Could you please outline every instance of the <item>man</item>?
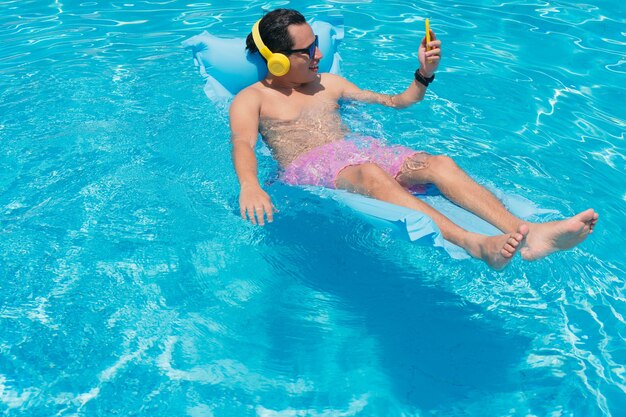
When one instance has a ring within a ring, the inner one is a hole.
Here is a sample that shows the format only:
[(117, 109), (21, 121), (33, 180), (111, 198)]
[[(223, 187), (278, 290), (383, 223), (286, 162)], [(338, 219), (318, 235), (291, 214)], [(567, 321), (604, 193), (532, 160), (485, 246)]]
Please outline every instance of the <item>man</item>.
[[(460, 246), (495, 269), (504, 268), (519, 249), (525, 260), (540, 259), (553, 252), (570, 248), (583, 241), (592, 231), (599, 218), (592, 208), (566, 220), (541, 224), (527, 223), (509, 213), (495, 196), (475, 182), (448, 157), (417, 152), (401, 146), (386, 146), (371, 138), (359, 137), (346, 129), (338, 113), (338, 99), (355, 100), (398, 108), (404, 108), (422, 100), (439, 64), (441, 43), (431, 31), (432, 41), (426, 46), (426, 39), (422, 39), (418, 53), (420, 67), (415, 74), (415, 78), (402, 94), (387, 95), (361, 89), (340, 76), (318, 72), (318, 64), (322, 56), (317, 46), (317, 38), (301, 14), (295, 10), (277, 9), (265, 15), (254, 27), (247, 40), (249, 53), (261, 52), (275, 73), (241, 91), (234, 99), (230, 109), (233, 161), (240, 185), (240, 215), (254, 224), (273, 221), (274, 207), (269, 196), (260, 186), (257, 175), (257, 163), (254, 150), (259, 131), (283, 170), (280, 178), (289, 184), (316, 185), (343, 189), (420, 211), (432, 218), (440, 229), (444, 238)], [(411, 187), (432, 183), (450, 200), (483, 218), (505, 233), (497, 236), (485, 236), (466, 231), (408, 191)], [(282, 53), (285, 57), (276, 67), (276, 53)]]

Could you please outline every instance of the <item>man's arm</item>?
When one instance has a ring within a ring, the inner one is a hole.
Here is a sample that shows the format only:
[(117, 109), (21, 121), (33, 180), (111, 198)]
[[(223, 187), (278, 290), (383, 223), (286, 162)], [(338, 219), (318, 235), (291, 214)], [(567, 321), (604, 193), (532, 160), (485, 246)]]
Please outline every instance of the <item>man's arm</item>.
[(261, 187), (258, 180), (257, 163), (255, 148), (257, 140), (260, 109), (260, 94), (252, 89), (246, 89), (236, 96), (231, 105), (229, 113), (230, 117), (233, 164), (240, 183), (240, 195), (239, 200), (241, 217), (245, 220), (249, 219), (254, 224), (264, 225), (266, 215), (268, 221), (272, 222), (274, 209), (270, 197)]
[[(396, 95), (390, 95), (378, 93), (368, 90), (362, 90), (352, 83), (342, 79), (342, 97), (348, 99), (370, 103), (375, 103), (396, 108), (405, 108), (423, 99), (427, 87), (419, 82), (414, 80), (404, 92)], [(439, 64), (441, 51), (441, 41), (436, 40), (434, 33), (431, 31), (431, 41), (428, 45), (429, 51), (426, 50), (426, 39), (423, 38), (418, 51), (418, 56), (420, 64), (419, 71), (423, 78), (429, 78), (433, 76)]]

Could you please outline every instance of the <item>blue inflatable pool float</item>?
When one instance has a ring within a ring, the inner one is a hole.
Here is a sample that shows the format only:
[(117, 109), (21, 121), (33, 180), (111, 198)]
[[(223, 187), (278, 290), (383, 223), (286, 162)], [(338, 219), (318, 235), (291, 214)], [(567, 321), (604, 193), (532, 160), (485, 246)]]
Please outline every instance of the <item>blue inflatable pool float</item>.
[[(267, 66), (258, 54), (247, 54), (245, 50), (245, 38), (221, 38), (205, 31), (184, 41), (182, 45), (192, 51), (195, 64), (205, 79), (204, 92), (210, 100), (217, 102), (230, 99), (242, 89), (264, 78), (267, 73)], [(463, 259), (471, 257), (465, 250), (443, 239), (440, 230), (431, 218), (421, 212), (341, 190), (322, 189), (318, 187), (303, 187), (324, 198), (332, 198), (341, 204), (349, 207), (374, 226), (389, 229), (415, 242), (443, 248), (452, 258)], [(323, 55), (319, 65), (319, 72), (340, 73), (341, 58), (337, 50), (344, 36), (342, 15), (328, 15), (321, 19), (310, 22), (314, 32), (319, 37), (319, 47)], [(425, 195), (416, 195), (466, 230), (487, 235), (496, 235), (502, 232), (477, 216), (454, 204), (432, 189)], [(491, 190), (500, 199), (510, 212), (523, 219), (536, 215), (553, 212), (549, 210), (540, 209), (527, 199), (517, 196), (505, 195), (497, 190)]]

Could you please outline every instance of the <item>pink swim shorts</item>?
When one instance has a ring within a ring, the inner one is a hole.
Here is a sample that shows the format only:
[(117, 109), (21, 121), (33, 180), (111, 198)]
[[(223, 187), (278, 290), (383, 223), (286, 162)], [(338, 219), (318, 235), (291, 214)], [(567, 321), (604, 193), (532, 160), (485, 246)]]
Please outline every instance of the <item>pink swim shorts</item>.
[(289, 165), (285, 168), (280, 177), (283, 182), (292, 185), (312, 185), (330, 188), (336, 188), (335, 182), (339, 173), (346, 167), (367, 163), (375, 163), (394, 178), (399, 174), (405, 159), (419, 152), (403, 146), (397, 145), (387, 146), (375, 139), (367, 137), (360, 137), (330, 143), (317, 147), (298, 157)]

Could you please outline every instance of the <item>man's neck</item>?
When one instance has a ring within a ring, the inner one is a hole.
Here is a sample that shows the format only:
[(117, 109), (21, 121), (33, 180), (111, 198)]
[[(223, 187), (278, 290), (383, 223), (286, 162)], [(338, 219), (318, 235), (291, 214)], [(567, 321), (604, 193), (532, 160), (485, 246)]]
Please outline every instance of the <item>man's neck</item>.
[(271, 76), (265, 79), (266, 85), (271, 88), (282, 91), (289, 91), (298, 90), (302, 88), (305, 84), (291, 81), (281, 78), (275, 78)]

